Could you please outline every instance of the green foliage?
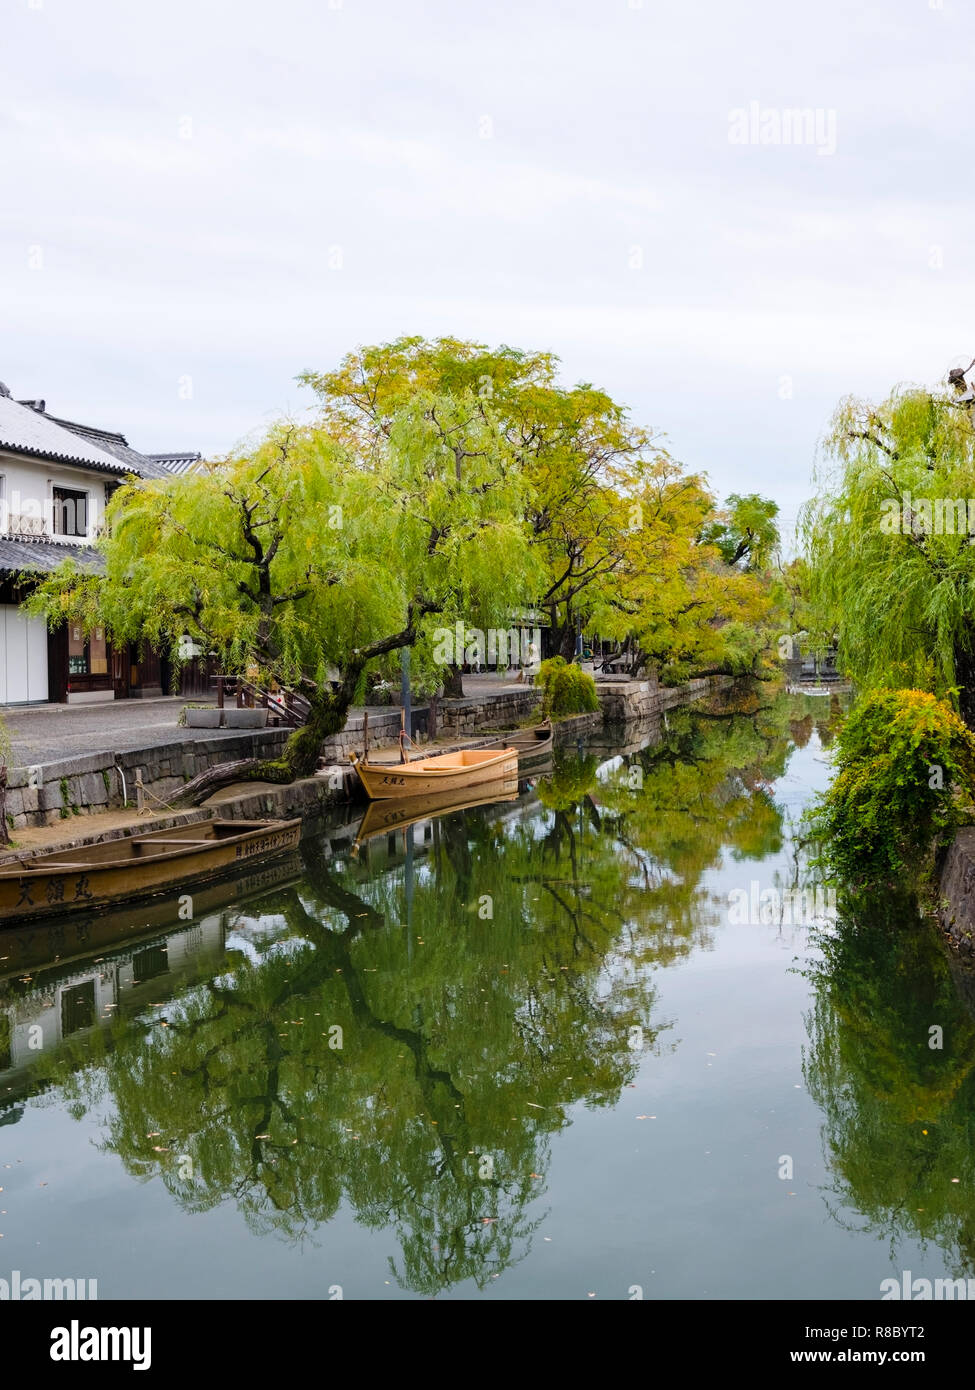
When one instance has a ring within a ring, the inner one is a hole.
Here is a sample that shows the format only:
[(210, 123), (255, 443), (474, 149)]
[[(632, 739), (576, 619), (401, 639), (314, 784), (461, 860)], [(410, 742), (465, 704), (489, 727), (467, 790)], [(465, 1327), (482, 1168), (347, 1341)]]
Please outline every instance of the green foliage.
[(546, 715), (558, 716), (599, 711), (600, 706), (594, 679), (574, 663), (568, 663), (559, 655), (541, 663), (535, 679), (543, 693), (543, 710)]
[(820, 478), (820, 493), (804, 512), (803, 525), (809, 569), (807, 591), (814, 613), (810, 627), (838, 635), (841, 662), (861, 690), (896, 687), (925, 689), (956, 704), (969, 725), (975, 724), (975, 552), (971, 544), (967, 515), (960, 518), (952, 500), (965, 504), (975, 473), (975, 434), (967, 412), (946, 396), (911, 387), (898, 390), (879, 406), (847, 399), (836, 412), (826, 446), (830, 464)]
[(845, 882), (918, 880), (927, 868), (931, 850), (955, 829), (964, 813), (961, 793), (969, 793), (975, 779), (975, 738), (949, 706), (928, 693), (914, 690), (878, 690), (859, 700), (836, 738), (838, 773), (811, 816), (814, 835), (822, 842), (822, 859)]
[[(872, 1231), (894, 1251), (899, 1241), (934, 1242), (939, 1252), (937, 1271), (975, 1274), (975, 1023), (957, 979), (957, 969), (913, 901), (896, 889), (841, 902), (841, 919), (834, 933), (823, 937), (811, 976), (815, 990), (814, 1007), (808, 1018), (809, 1042), (803, 1069), (810, 1095), (823, 1112), (822, 1141), (830, 1175), (827, 1206), (856, 1214), (856, 1226)], [(943, 1046), (931, 1046), (934, 1023), (943, 1031)]]
[(774, 501), (753, 493), (746, 495), (731, 494), (726, 500), (725, 509), (703, 529), (701, 543), (716, 545), (726, 564), (739, 566), (745, 569), (765, 569), (779, 542), (779, 532), (776, 519), (780, 508)]
[[(764, 568), (778, 541), (776, 504), (755, 494), (729, 497), (726, 509), (718, 513), (703, 475), (686, 473), (665, 449), (662, 436), (633, 424), (623, 406), (592, 384), (559, 385), (557, 356), (456, 340), (406, 337), (385, 345), (365, 347), (348, 356), (335, 372), (302, 376), (319, 396), (332, 431), (367, 457), (388, 435), (397, 412), (422, 392), (472, 399), (480, 415), (496, 429), (525, 481), (525, 513), (536, 567), (531, 606), (546, 610), (556, 651), (570, 658), (579, 628), (612, 641), (635, 643), (640, 666), (655, 664), (671, 682), (699, 673), (737, 671), (742, 647), (726, 647), (724, 628), (735, 621), (750, 629), (751, 667), (758, 675), (761, 657), (776, 635)], [(465, 614), (471, 625), (488, 626)]]

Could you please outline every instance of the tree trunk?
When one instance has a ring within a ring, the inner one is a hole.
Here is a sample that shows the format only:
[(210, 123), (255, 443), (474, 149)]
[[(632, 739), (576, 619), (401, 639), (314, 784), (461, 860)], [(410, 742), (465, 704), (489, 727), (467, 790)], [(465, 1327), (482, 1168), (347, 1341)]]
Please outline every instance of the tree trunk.
[(444, 698), (464, 698), (463, 681), (463, 673), (459, 664), (453, 663), (448, 667), (448, 673), (445, 678), (443, 694)]
[(341, 680), (334, 691), (315, 687), (310, 680), (303, 683), (314, 692), (309, 697), (310, 710), (306, 724), (291, 734), (278, 760), (247, 759), (218, 765), (192, 779), (173, 799), (172, 805), (198, 805), (215, 791), (236, 781), (268, 781), (286, 785), (299, 778), (311, 776), (317, 769), (322, 744), (327, 737), (342, 730), (363, 674), (371, 660), (395, 650), (413, 646), (419, 634), (419, 620), (426, 614), (440, 611), (440, 606), (419, 596), (409, 603), (406, 627), (355, 651), (343, 669)]
[(11, 841), (7, 819), (6, 804), (8, 770), (5, 764), (0, 767), (0, 845), (9, 845)]
[(568, 662), (573, 661), (576, 651), (576, 633), (574, 624), (569, 620), (559, 628), (557, 637), (558, 647), (558, 653)]
[(975, 657), (970, 650), (956, 648), (954, 655), (955, 661), (955, 679), (959, 688), (959, 712), (966, 725), (975, 731)]

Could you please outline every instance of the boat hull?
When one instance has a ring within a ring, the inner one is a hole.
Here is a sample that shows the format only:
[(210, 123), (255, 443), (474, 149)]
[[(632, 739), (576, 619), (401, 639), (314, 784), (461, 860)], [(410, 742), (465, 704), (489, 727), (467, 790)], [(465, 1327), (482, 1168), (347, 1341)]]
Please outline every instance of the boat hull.
[(461, 753), (421, 759), (405, 764), (385, 764), (369, 763), (352, 754), (352, 761), (369, 799), (378, 800), (431, 795), (452, 790), (461, 791), (506, 778), (517, 777), (518, 755), (515, 749), (507, 747), (499, 751), (487, 750), (465, 750)]
[(552, 754), (554, 742), (554, 735), (550, 721), (546, 720), (543, 724), (532, 728), (515, 730), (490, 745), (491, 748), (513, 747), (517, 751), (520, 765), (524, 765), (541, 761)]
[(54, 915), (86, 911), (166, 893), (296, 847), (300, 838), (301, 820), (243, 825), (238, 832), (193, 843), (189, 832), (213, 830), (214, 822), (199, 822), (175, 831), (128, 837), (77, 849), (37, 856), (12, 868), (0, 868), (0, 925), (13, 926)]

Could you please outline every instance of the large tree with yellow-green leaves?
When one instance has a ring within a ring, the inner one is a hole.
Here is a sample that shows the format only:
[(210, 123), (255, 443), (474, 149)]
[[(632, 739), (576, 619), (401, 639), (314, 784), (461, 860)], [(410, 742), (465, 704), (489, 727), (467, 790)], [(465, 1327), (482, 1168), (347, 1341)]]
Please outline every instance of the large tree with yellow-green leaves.
[(104, 578), (66, 566), (39, 587), (31, 606), (50, 620), (105, 626), (112, 640), (149, 642), (178, 656), (184, 635), (216, 654), (228, 673), (257, 667), (263, 678), (301, 687), (311, 703), (310, 719), (275, 761), (250, 759), (212, 769), (187, 787), (184, 798), (194, 800), (239, 777), (287, 781), (314, 771), (323, 738), (343, 727), (349, 706), (362, 697), (366, 675), (407, 647), (416, 650), (415, 668), (436, 686), (434, 631), (461, 623), (481, 630), (508, 627), (515, 611), (533, 603), (548, 612), (556, 649), (569, 656), (583, 628), (630, 644), (636, 671), (653, 662), (672, 680), (707, 672), (754, 673), (768, 638), (772, 599), (760, 576), (723, 556), (707, 527), (725, 524), (701, 475), (686, 475), (653, 434), (634, 426), (621, 406), (592, 385), (560, 386), (555, 356), (442, 339), (409, 338), (352, 353), (332, 373), (303, 375), (322, 405), (314, 425), (276, 425), (262, 441), (193, 476), (123, 486), (108, 508)]
[[(556, 355), (455, 340), (408, 337), (351, 352), (334, 372), (304, 374), (302, 379), (318, 393), (329, 428), (365, 457), (382, 445), (400, 408), (419, 390), (468, 394), (501, 433), (529, 484), (525, 517), (541, 575), (530, 601), (548, 615), (553, 651), (571, 659), (580, 630), (630, 643), (637, 671), (651, 662), (676, 679), (701, 671), (754, 671), (770, 641), (774, 607), (772, 589), (761, 574), (777, 541), (774, 504), (753, 495), (729, 498), (729, 510), (718, 509), (702, 475), (686, 474), (655, 433), (634, 424), (623, 407), (592, 384), (560, 385)], [(733, 538), (736, 553), (722, 551)]]

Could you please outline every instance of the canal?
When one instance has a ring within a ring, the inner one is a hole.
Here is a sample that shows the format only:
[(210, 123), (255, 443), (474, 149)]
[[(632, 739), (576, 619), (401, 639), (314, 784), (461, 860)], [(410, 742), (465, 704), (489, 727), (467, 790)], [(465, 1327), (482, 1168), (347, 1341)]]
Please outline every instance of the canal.
[(970, 986), (908, 902), (878, 901), (851, 921), (814, 884), (798, 825), (805, 805), (827, 783), (835, 702), (761, 690), (671, 713), (660, 725), (568, 749), (510, 799), (397, 826), (354, 818), (318, 828), (297, 854), (177, 904), (0, 935), (0, 1277), (96, 1279), (99, 1299), (119, 1298), (878, 1299), (884, 1278), (975, 1274), (973, 1144), (975, 1029)]

